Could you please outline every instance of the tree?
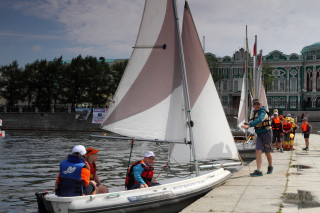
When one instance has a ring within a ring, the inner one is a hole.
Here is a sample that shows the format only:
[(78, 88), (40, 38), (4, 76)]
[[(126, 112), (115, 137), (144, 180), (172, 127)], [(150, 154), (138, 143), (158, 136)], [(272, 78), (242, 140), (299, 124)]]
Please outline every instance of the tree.
[(87, 81), (87, 75), (85, 69), (85, 62), (81, 55), (77, 57), (72, 59), (71, 63), (70, 65), (66, 67), (65, 80), (63, 83), (63, 88), (64, 88), (62, 96), (65, 97), (61, 100), (65, 103), (67, 103), (71, 104), (71, 108), (73, 109), (77, 104), (79, 104), (83, 103), (87, 101), (84, 96), (86, 87), (88, 82)]
[(219, 74), (218, 69), (219, 64), (218, 61), (217, 56), (216, 58), (215, 54), (210, 53), (206, 53), (205, 56), (206, 59), (214, 82), (216, 82), (222, 79), (222, 76)]
[(25, 69), (22, 75), (23, 75), (24, 83), (24, 91), (23, 95), (25, 96), (28, 103), (28, 109), (30, 110), (31, 107), (33, 102), (36, 98), (37, 86), (38, 81), (37, 78), (37, 63), (39, 62), (35, 62), (31, 64), (27, 64), (25, 67)]
[(262, 71), (262, 78), (264, 87), (267, 93), (268, 90), (269, 92), (270, 86), (267, 85), (272, 85), (272, 83), (274, 79), (273, 75), (272, 74), (273, 68), (271, 67), (267, 64), (263, 64)]
[(22, 70), (19, 66), (17, 62), (18, 61), (14, 61), (9, 65), (0, 67), (1, 76), (0, 83), (0, 89), (1, 87), (0, 93), (3, 98), (6, 99), (9, 110), (13, 110), (15, 105), (16, 104), (20, 102), (18, 101), (24, 101), (23, 88), (23, 83)]
[(110, 87), (110, 93), (111, 97), (115, 93), (120, 82), (123, 74), (128, 63), (128, 60), (123, 60), (125, 61), (118, 62), (112, 65), (111, 69), (112, 71), (112, 81)]
[(105, 61), (106, 60), (99, 60), (98, 62), (97, 58), (90, 56), (89, 56), (84, 59), (85, 69), (85, 70), (87, 77), (87, 82), (86, 86), (85, 99), (89, 102), (95, 107), (100, 107), (105, 106), (106, 102), (107, 102), (109, 97), (108, 95), (110, 86), (109, 87), (111, 80), (111, 74), (109, 66)]

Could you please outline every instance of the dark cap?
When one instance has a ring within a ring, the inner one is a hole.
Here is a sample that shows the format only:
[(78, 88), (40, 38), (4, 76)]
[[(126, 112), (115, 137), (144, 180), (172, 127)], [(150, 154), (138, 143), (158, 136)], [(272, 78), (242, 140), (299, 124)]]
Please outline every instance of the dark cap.
[(254, 104), (252, 105), (261, 104), (261, 101), (258, 99), (253, 99), (252, 103)]

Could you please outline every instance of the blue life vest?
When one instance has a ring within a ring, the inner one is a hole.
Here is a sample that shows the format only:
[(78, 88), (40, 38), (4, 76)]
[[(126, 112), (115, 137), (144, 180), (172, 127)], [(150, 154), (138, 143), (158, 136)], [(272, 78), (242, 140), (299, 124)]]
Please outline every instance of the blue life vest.
[(85, 166), (84, 159), (79, 156), (75, 155), (69, 155), (68, 158), (60, 163), (60, 178), (57, 191), (56, 190), (56, 195), (65, 197), (74, 196), (81, 196), (84, 192), (83, 193), (84, 188), (83, 183), (81, 176), (82, 168), (86, 167)]

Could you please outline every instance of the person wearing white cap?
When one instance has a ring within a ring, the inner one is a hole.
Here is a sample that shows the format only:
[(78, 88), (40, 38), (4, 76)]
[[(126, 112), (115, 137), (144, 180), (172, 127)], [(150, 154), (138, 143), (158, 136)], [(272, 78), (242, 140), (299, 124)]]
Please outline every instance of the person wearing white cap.
[(160, 185), (159, 184), (152, 181), (153, 175), (155, 156), (154, 152), (150, 151), (147, 151), (144, 156), (144, 159), (141, 161), (136, 161), (136, 162), (132, 164), (128, 171), (125, 185), (127, 190), (135, 189), (140, 188), (147, 188), (151, 186), (158, 185)]
[(60, 171), (58, 176), (56, 180), (55, 191), (57, 196), (67, 197), (76, 196), (95, 194), (96, 184), (92, 181), (90, 181), (90, 168), (87, 162), (85, 161), (84, 156), (86, 154), (86, 150), (84, 146), (80, 145), (77, 145), (73, 147), (71, 154), (68, 155), (67, 160), (63, 160), (60, 164)]

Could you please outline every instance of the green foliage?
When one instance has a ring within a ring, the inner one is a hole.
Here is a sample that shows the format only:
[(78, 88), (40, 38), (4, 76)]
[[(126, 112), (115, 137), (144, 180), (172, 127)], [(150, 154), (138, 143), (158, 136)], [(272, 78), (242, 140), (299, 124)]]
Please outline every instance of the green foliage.
[(262, 71), (262, 76), (263, 82), (266, 92), (267, 92), (269, 88), (268, 85), (272, 85), (272, 83), (274, 79), (273, 75), (272, 74), (273, 68), (271, 67), (267, 64), (263, 64)]
[(23, 85), (24, 87), (23, 80), (22, 70), (18, 65), (17, 61), (13, 61), (10, 65), (0, 67), (1, 76), (0, 83), (0, 94), (3, 98), (7, 100), (7, 104), (9, 108), (13, 109), (14, 105), (18, 103), (19, 101), (23, 101), (24, 100), (23, 91)]
[(119, 83), (128, 61), (126, 61), (114, 64), (111, 70), (105, 60), (101, 60), (91, 56), (83, 58), (80, 54), (68, 64), (64, 63), (62, 57), (56, 58), (52, 61), (41, 60), (37, 60), (30, 64), (27, 64), (24, 69), (20, 68), (15, 60), (11, 65), (0, 67), (0, 72), (1, 76), (0, 83), (0, 95), (6, 100), (6, 104), (10, 111), (14, 106), (20, 102), (27, 102), (29, 108), (36, 107), (47, 110), (52, 106), (59, 104), (68, 105), (73, 109), (78, 104), (87, 103), (94, 107), (104, 107), (109, 99), (114, 93)]
[(219, 74), (218, 69), (219, 64), (218, 61), (217, 57), (214, 54), (210, 53), (206, 53), (205, 56), (206, 59), (214, 82), (216, 82), (222, 79), (222, 76)]

